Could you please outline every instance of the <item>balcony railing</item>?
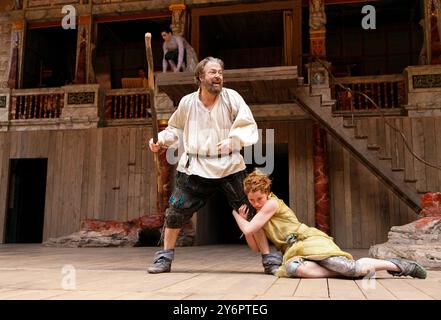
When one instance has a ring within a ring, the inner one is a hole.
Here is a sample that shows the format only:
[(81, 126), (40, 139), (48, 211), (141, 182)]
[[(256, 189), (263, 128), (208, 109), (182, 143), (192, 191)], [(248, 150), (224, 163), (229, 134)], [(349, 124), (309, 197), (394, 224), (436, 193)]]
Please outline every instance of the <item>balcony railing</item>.
[(149, 92), (148, 89), (143, 88), (135, 89), (115, 89), (106, 91), (105, 102), (105, 110), (104, 114), (105, 120), (114, 120), (137, 119), (147, 119), (151, 117), (150, 110)]
[(358, 92), (363, 93), (370, 97), (381, 110), (386, 112), (395, 111), (400, 111), (405, 100), (405, 80), (402, 74), (396, 75), (367, 76), (359, 77), (352, 77), (336, 78), (336, 81), (346, 87), (350, 88), (353, 92), (349, 92), (336, 83), (331, 86), (333, 97), (337, 102), (334, 111), (343, 113), (348, 112), (366, 113), (379, 112), (378, 108), (370, 101)]
[(44, 119), (59, 118), (61, 114), (64, 103), (64, 90), (61, 88), (50, 88), (46, 89), (27, 89), (13, 90), (11, 96), (11, 120), (30, 119)]

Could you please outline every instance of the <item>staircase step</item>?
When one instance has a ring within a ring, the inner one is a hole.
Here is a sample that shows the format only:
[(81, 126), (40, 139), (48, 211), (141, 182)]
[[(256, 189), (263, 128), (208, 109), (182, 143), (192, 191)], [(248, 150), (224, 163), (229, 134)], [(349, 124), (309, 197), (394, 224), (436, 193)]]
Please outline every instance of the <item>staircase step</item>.
[(378, 150), (381, 148), (377, 145), (369, 145), (366, 147), (370, 150)]
[(322, 101), (322, 107), (329, 106), (333, 106), (335, 105), (337, 101), (335, 100), (325, 100), (327, 101)]
[(343, 127), (348, 128), (355, 128), (355, 123), (353, 119), (343, 119)]

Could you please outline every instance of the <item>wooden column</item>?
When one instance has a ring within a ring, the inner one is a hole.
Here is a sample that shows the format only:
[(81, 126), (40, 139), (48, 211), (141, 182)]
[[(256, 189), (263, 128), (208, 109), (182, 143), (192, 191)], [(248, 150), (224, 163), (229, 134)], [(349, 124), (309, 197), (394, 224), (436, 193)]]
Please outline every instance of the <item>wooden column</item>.
[(185, 10), (186, 8), (185, 4), (173, 4), (169, 6), (169, 10), (172, 11), (172, 21), (170, 27), (173, 32), (174, 35), (184, 36), (185, 27), (186, 19), (186, 14)]
[(91, 15), (81, 15), (78, 19), (77, 49), (76, 63), (75, 80), (75, 84), (82, 84), (93, 83), (95, 82), (93, 69), (91, 63), (92, 44), (91, 41), (92, 17)]
[[(315, 124), (313, 128), (313, 139), (314, 143), (313, 147), (314, 163), (314, 186), (315, 208), (315, 220), (317, 228), (328, 234), (330, 233), (330, 218), (329, 195), (329, 181), (327, 159), (327, 149), (326, 132), (319, 124)], [(310, 33), (310, 52), (312, 56), (316, 56), (324, 59), (326, 55), (326, 18), (324, 0), (309, 0), (310, 15), (309, 19)], [(316, 86), (320, 91), (325, 84), (329, 87), (329, 83), (318, 81), (319, 77), (327, 79), (327, 77), (320, 76), (323, 72), (323, 66), (317, 64), (314, 62), (308, 66), (309, 70), (309, 82), (312, 87)]]
[(11, 53), (10, 65), (8, 79), (8, 87), (12, 89), (22, 88), (23, 68), (23, 59), (24, 45), (25, 27), (26, 23), (24, 19), (19, 18), (12, 20), (11, 41), (12, 52)]
[(424, 17), (420, 24), (423, 28), (424, 34), (424, 42), (423, 47), (420, 54), (420, 64), (441, 64), (441, 0), (424, 0)]

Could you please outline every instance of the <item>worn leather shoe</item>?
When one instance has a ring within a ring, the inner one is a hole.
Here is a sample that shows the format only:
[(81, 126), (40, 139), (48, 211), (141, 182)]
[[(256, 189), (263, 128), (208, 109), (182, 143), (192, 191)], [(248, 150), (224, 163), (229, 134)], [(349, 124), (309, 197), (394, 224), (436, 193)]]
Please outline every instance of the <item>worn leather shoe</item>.
[(147, 269), (148, 273), (154, 274), (161, 273), (169, 272), (171, 271), (171, 267), (172, 261), (174, 257), (174, 249), (169, 249), (165, 250), (156, 251), (155, 256), (153, 263), (154, 264)]
[(389, 261), (393, 263), (400, 268), (401, 271), (387, 271), (394, 276), (410, 276), (414, 278), (424, 279), (428, 276), (426, 271), (421, 265), (414, 261), (402, 259), (390, 258), (392, 259), (386, 259)]
[(275, 252), (276, 253), (262, 254), (262, 264), (264, 268), (264, 272), (265, 274), (276, 275), (277, 272), (282, 263), (283, 257), (281, 253)]

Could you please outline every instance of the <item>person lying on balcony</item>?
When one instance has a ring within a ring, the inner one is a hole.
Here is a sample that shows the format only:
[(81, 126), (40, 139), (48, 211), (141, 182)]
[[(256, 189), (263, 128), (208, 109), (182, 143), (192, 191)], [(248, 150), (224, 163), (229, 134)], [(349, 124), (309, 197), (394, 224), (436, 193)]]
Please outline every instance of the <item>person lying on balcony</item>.
[(209, 57), (201, 61), (197, 66), (194, 73), (196, 82), (199, 87), (197, 91), (187, 95), (182, 98), (177, 109), (170, 118), (167, 128), (158, 134), (158, 142), (149, 141), (150, 150), (157, 153), (161, 147), (168, 147), (178, 142), (182, 142), (184, 150), (178, 164), (176, 178), (175, 188), (169, 200), (170, 205), (165, 214), (164, 231), (164, 249), (155, 253), (153, 265), (147, 269), (149, 273), (157, 273), (170, 272), (173, 259), (176, 240), (183, 225), (189, 222), (195, 212), (202, 208), (213, 194), (220, 191), (226, 196), (230, 206), (236, 210), (243, 205), (249, 206), (250, 211), (254, 210), (249, 203), (242, 187), (242, 182), (246, 175), (244, 157), (239, 153), (242, 147), (255, 144), (258, 140), (257, 125), (249, 107), (239, 93), (231, 89), (223, 88), (223, 79), (224, 63), (220, 59)]
[[(348, 253), (341, 250), (328, 235), (317, 229), (299, 222), (293, 211), (280, 199), (270, 191), (271, 181), (267, 175), (258, 171), (254, 171), (245, 178), (243, 183), (245, 194), (257, 213), (251, 218), (248, 214), (247, 206), (241, 206), (238, 211), (233, 210), (234, 217), (239, 227), (245, 235), (248, 245), (252, 250), (257, 251), (262, 247), (266, 247), (267, 238), (283, 253), (283, 263), (274, 274), (279, 277), (319, 278), (328, 277), (342, 277), (355, 278), (373, 274), (376, 271), (385, 270), (395, 276), (409, 276), (422, 279), (426, 278), (426, 270), (416, 262), (402, 259), (394, 259), (382, 260), (370, 258), (363, 258), (356, 260)], [(262, 229), (266, 237), (262, 237)]]
[(188, 71), (193, 71), (195, 68), (198, 62), (197, 56), (194, 50), (184, 37), (173, 34), (172, 30), (170, 28), (166, 28), (160, 33), (164, 41), (163, 46), (163, 72), (166, 73), (169, 66), (173, 72)]

